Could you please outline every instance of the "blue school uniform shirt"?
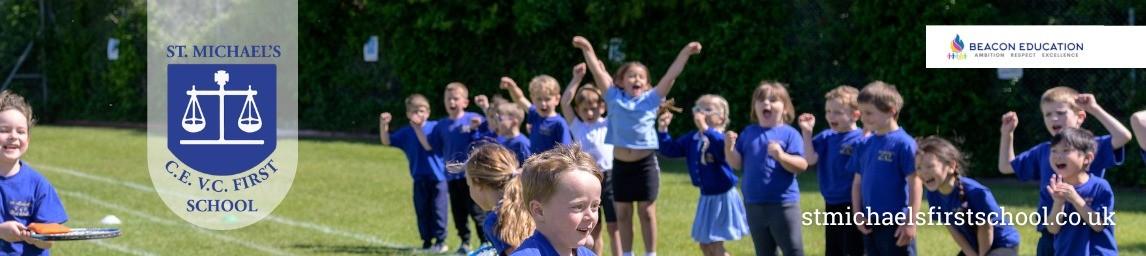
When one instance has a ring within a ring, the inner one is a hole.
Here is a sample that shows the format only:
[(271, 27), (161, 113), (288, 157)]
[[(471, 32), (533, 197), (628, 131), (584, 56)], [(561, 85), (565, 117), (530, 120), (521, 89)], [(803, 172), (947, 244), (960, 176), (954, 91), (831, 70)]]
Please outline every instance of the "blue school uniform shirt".
[(519, 166), (523, 164), (527, 157), (531, 156), (531, 144), (530, 140), (523, 135), (519, 135), (511, 138), (503, 137), (498, 137), (497, 142), (515, 154), (519, 163)]
[(509, 248), (509, 244), (502, 240), (500, 235), (496, 231), (498, 221), (498, 217), (495, 210), (487, 212), (485, 219), (483, 223), (482, 228), (487, 239), (500, 255)]
[(737, 183), (738, 177), (733, 173), (732, 169), (725, 160), (724, 149), (725, 143), (723, 134), (712, 127), (702, 132), (696, 131), (690, 132), (674, 140), (668, 133), (658, 133), (660, 147), (659, 152), (664, 156), (674, 158), (685, 157), (692, 185), (699, 187), (702, 195), (713, 195), (722, 194), (728, 191)]
[[(1118, 251), (1113, 229), (1115, 225), (1106, 225), (1101, 232), (1095, 232), (1088, 224), (1072, 225), (1068, 224), (1061, 226), (1059, 233), (1054, 236), (1055, 255), (1117, 255)], [(1103, 178), (1092, 175), (1088, 181), (1075, 188), (1078, 193), (1087, 203), (1091, 210), (1097, 214), (1114, 213), (1114, 196), (1110, 184)], [(1069, 214), (1078, 212), (1072, 204), (1066, 203), (1063, 212)], [(1089, 216), (1080, 216), (1084, 219)], [(1115, 223), (1112, 219), (1110, 223)]]
[(821, 192), (826, 204), (843, 204), (852, 202), (851, 194), (854, 172), (847, 170), (846, 166), (854, 151), (855, 142), (863, 139), (863, 132), (860, 128), (845, 132), (840, 132), (830, 129), (825, 129), (812, 138), (813, 148), (819, 157), (817, 165), (818, 176)]
[[(1049, 160), (1051, 148), (1050, 141), (1045, 141), (1016, 156), (1010, 163), (1017, 177), (1022, 181), (1039, 180), (1039, 202), (1036, 212), (1041, 215), (1044, 206), (1049, 213), (1053, 201), (1050, 195), (1044, 188), (1049, 184), (1050, 178), (1054, 173)], [(1113, 150), (1112, 139), (1111, 135), (1104, 135), (1096, 138), (1097, 148), (1094, 159), (1089, 168), (1089, 173), (1093, 176), (1103, 177), (1106, 169), (1114, 166), (1121, 165), (1124, 159), (1125, 147)], [(1040, 222), (1036, 228), (1040, 231), (1044, 231), (1046, 227)]]
[[(993, 233), (993, 243), (990, 248), (1016, 248), (1020, 242), (1020, 236), (1018, 231), (998, 216), (1002, 216), (1002, 211), (992, 193), (988, 188), (976, 181), (965, 177), (960, 177), (959, 181), (964, 190), (962, 197), (957, 187), (953, 189), (950, 194), (944, 195), (938, 191), (926, 191), (926, 197), (931, 207), (930, 213), (939, 214), (950, 212), (954, 213), (970, 211), (976, 213), (995, 213), (1000, 215), (987, 219), (996, 225), (992, 225)], [(975, 217), (963, 218), (964, 225), (955, 225), (956, 220), (953, 214), (948, 217), (941, 215), (932, 215), (933, 219), (950, 225), (969, 242), (972, 247), (978, 249), (977, 226), (967, 225), (977, 223), (965, 223), (969, 222), (978, 222), (987, 220), (980, 220)]]
[(735, 150), (741, 155), (743, 172), (742, 189), (746, 203), (754, 204), (775, 203), (791, 203), (799, 201), (799, 190), (797, 181), (794, 174), (785, 169), (777, 160), (767, 154), (769, 141), (774, 141), (780, 144), (784, 152), (792, 155), (803, 156), (803, 141), (799, 132), (787, 124), (767, 128), (754, 124), (744, 128), (735, 144)]
[[(442, 181), (446, 180), (444, 163), (440, 156), (432, 150), (428, 151), (424, 149), (418, 140), (414, 131), (410, 126), (406, 126), (391, 134), (390, 135), (391, 146), (395, 147), (404, 152), (409, 166), (411, 177), (416, 181), (430, 180), (435, 181)], [(424, 133), (428, 139), (433, 134), (438, 123), (437, 121), (426, 121), (422, 128)]]
[(854, 153), (848, 162), (848, 168), (861, 176), (861, 197), (863, 209), (858, 209), (866, 213), (868, 206), (873, 214), (905, 212), (908, 202), (908, 189), (906, 178), (915, 172), (914, 156), (917, 147), (914, 139), (901, 128), (883, 135), (872, 135), (856, 144)]
[[(550, 243), (545, 236), (538, 231), (536, 231), (533, 235), (524, 241), (510, 256), (560, 256)], [(575, 250), (575, 256), (596, 256), (591, 250), (583, 246), (578, 246)]]
[[(0, 207), (2, 207), (0, 214), (4, 221), (15, 221), (26, 226), (32, 223), (63, 223), (67, 221), (68, 217), (54, 187), (47, 179), (23, 161), (20, 161), (20, 169), (16, 175), (9, 177), (0, 177)], [(11, 243), (0, 240), (0, 253), (8, 255), (49, 255), (48, 251), (27, 243), (21, 242)]]
[[(464, 163), (468, 158), (470, 152), (474, 134), (481, 127), (471, 127), (470, 120), (474, 118), (485, 119), (479, 114), (468, 112), (464, 112), (461, 118), (453, 120), (448, 117), (443, 118), (439, 120), (433, 135), (429, 137), (430, 143), (433, 148), (442, 158), (447, 163)], [(448, 180), (455, 180), (464, 179), (465, 172), (458, 172), (456, 173), (450, 173), (446, 176)]]
[(541, 116), (537, 111), (535, 106), (531, 106), (526, 116), (526, 123), (531, 124), (529, 138), (531, 146), (530, 150), (533, 152), (543, 152), (553, 148), (560, 144), (572, 144), (572, 141), (568, 125), (563, 117), (560, 114), (547, 117)]
[(658, 149), (657, 133), (654, 128), (657, 110), (663, 98), (655, 89), (649, 90), (635, 97), (629, 97), (619, 86), (613, 85), (605, 94), (606, 105), (609, 116), (609, 128), (606, 142), (615, 146), (632, 149)]

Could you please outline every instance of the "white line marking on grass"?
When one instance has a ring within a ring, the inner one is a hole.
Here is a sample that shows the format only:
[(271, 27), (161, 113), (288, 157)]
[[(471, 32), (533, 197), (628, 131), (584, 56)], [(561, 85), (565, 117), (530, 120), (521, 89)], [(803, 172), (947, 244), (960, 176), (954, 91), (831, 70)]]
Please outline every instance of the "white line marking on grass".
[(144, 212), (129, 209), (123, 206), (86, 195), (81, 193), (57, 189), (57, 192), (62, 195), (79, 199), (114, 210), (120, 211), (145, 220), (165, 225), (171, 226), (191, 228), (197, 232), (206, 235), (211, 238), (221, 240), (225, 242), (233, 243), (274, 255), (289, 255), (289, 253), (275, 248), (269, 247), (256, 243), (247, 242), (242, 239), (222, 234), (218, 234), (198, 227), (187, 225), (181, 225), (181, 223), (169, 220)]
[[(265, 219), (281, 224), (308, 229), (327, 234), (340, 236), (375, 244), (397, 248), (411, 248), (407, 246), (391, 243), (372, 235), (342, 230), (330, 226), (314, 223), (294, 220), (270, 214)], [(71, 169), (41, 164), (37, 164), (36, 168), (101, 182), (116, 185), (118, 185), (145, 192), (151, 193), (155, 193), (155, 189), (151, 186), (147, 186), (132, 182), (116, 180), (99, 175), (91, 174)]]
[(156, 254), (140, 250), (135, 249), (125, 246), (111, 243), (101, 240), (95, 239), (97, 240), (87, 240), (86, 242), (92, 243), (100, 246), (106, 248), (116, 251), (133, 255), (144, 256), (156, 255)]

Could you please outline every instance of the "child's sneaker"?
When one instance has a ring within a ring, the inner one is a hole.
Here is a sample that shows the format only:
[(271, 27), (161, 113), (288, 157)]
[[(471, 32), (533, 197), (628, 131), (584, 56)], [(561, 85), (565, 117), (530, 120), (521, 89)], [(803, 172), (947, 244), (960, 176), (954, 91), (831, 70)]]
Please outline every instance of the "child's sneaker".
[(462, 243), (456, 253), (462, 255), (467, 255), (472, 251), (471, 248), (468, 243)]
[(428, 252), (435, 253), (444, 253), (448, 251), (449, 250), (448, 246), (444, 243), (439, 243), (432, 246), (428, 249)]

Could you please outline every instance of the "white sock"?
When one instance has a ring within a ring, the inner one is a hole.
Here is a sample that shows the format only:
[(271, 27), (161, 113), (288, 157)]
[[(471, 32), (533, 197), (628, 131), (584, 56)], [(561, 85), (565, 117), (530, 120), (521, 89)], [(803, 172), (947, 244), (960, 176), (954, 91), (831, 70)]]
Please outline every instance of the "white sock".
[(644, 255), (649, 256), (656, 256), (656, 252), (646, 252), (646, 254)]

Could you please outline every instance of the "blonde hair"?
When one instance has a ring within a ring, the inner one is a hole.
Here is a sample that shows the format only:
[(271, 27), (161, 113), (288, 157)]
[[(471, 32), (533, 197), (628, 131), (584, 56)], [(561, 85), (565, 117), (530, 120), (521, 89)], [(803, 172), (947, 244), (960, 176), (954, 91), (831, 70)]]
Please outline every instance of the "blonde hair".
[[(763, 100), (771, 96), (777, 97), (784, 105), (784, 113), (782, 113), (782, 123), (790, 123), (795, 117), (795, 109), (788, 91), (786, 90), (787, 84), (770, 80), (765, 80), (760, 83), (753, 93), (753, 104), (759, 100)], [(750, 110), (750, 119), (753, 123), (759, 121), (755, 113), (755, 109), (753, 106)]]
[(694, 105), (699, 105), (703, 101), (710, 101), (715, 105), (718, 116), (722, 118), (723, 122), (719, 125), (719, 129), (725, 129), (729, 122), (728, 114), (729, 110), (729, 104), (727, 100), (722, 97), (718, 95), (712, 94), (706, 94), (699, 97)]
[[(473, 150), (465, 164), (466, 179), (470, 181), (472, 185), (497, 191), (504, 196), (508, 190), (513, 190), (513, 194), (518, 194), (521, 188), (518, 181), (518, 161), (514, 153), (499, 144), (493, 143), (486, 143), (480, 145)], [(511, 231), (511, 219), (502, 217), (495, 225), (496, 235), (511, 246), (516, 247), (527, 237), (523, 233)], [(503, 212), (506, 207), (499, 207), (493, 210), (498, 211), (499, 216), (505, 216)]]
[(427, 99), (423, 95), (416, 93), (410, 95), (406, 98), (404, 103), (406, 108), (406, 111), (409, 112), (415, 111), (418, 107), (424, 107), (429, 109), (429, 104)]
[(954, 165), (956, 170), (956, 175), (965, 175), (966, 164), (967, 162), (965, 155), (960, 150), (947, 140), (937, 136), (928, 136), (928, 137), (917, 139), (917, 147), (916, 156), (927, 154), (933, 155), (944, 165)]
[(447, 85), (445, 92), (449, 92), (457, 90), (461, 92), (463, 98), (468, 98), (468, 94), (469, 92), (467, 86), (460, 82), (452, 82), (448, 84)]
[(22, 96), (9, 90), (0, 91), (0, 111), (15, 110), (22, 113), (25, 117), (29, 128), (34, 124), (33, 112), (31, 107)]
[(1078, 91), (1072, 88), (1064, 86), (1058, 86), (1049, 89), (1043, 93), (1040, 99), (1041, 104), (1054, 103), (1063, 103), (1068, 105), (1073, 111), (1082, 111), (1082, 108), (1075, 103), (1075, 98), (1079, 95)]
[(556, 79), (551, 76), (547, 75), (540, 75), (535, 77), (530, 81), (529, 86), (530, 96), (555, 96), (560, 94), (560, 90), (559, 85)]
[(857, 97), (858, 102), (861, 104), (871, 104), (878, 110), (886, 113), (894, 111), (897, 118), (904, 103), (904, 100), (897, 90), (894, 85), (888, 84), (882, 81), (877, 80), (868, 84), (862, 89)]
[(860, 91), (854, 87), (847, 85), (841, 85), (831, 90), (825, 94), (825, 100), (837, 100), (845, 106), (849, 107), (854, 110), (858, 110), (858, 104), (857, 97)]
[(599, 183), (603, 178), (602, 173), (594, 158), (575, 145), (559, 145), (552, 149), (530, 157), (526, 160), (517, 182), (512, 182), (505, 187), (502, 204), (497, 213), (499, 217), (498, 229), (503, 240), (511, 245), (519, 244), (533, 233), (535, 225), (528, 209), (528, 204), (533, 201), (547, 202), (556, 192), (560, 177), (564, 172), (582, 171), (589, 172), (595, 176)]

